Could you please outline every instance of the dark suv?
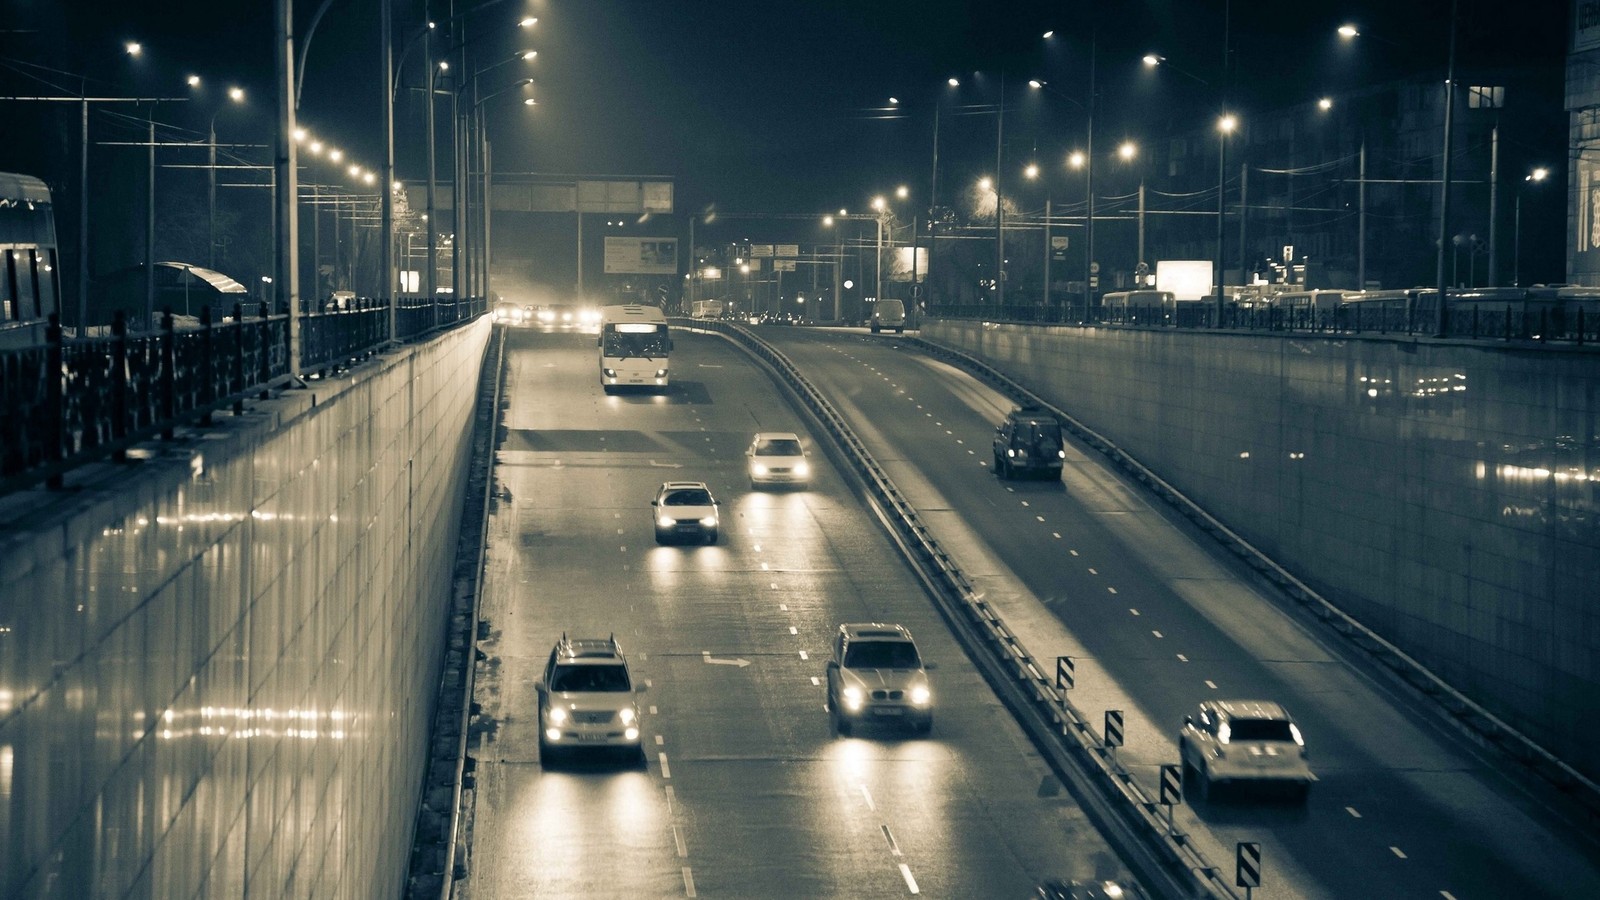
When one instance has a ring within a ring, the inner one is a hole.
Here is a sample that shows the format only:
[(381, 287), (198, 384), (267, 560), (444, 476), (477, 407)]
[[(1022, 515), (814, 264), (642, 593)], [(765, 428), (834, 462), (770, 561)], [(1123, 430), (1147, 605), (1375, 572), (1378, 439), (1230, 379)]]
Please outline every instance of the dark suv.
[(1020, 474), (1036, 473), (1059, 479), (1065, 457), (1064, 443), (1060, 424), (1050, 413), (1040, 408), (1028, 406), (1014, 409), (996, 429), (993, 441), (994, 471), (1002, 478), (1013, 478)]

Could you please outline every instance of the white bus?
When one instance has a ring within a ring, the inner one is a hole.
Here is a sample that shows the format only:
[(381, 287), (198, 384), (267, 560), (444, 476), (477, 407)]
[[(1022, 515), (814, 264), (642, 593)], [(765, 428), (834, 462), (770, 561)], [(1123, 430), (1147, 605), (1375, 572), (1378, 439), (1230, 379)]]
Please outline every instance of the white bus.
[(722, 300), (718, 299), (698, 300), (693, 302), (691, 314), (693, 318), (720, 319), (724, 314), (724, 305)]
[(653, 388), (664, 392), (669, 382), (668, 358), (672, 343), (663, 311), (656, 307), (634, 304), (607, 306), (601, 309), (598, 344), (601, 381), (607, 394), (623, 387)]

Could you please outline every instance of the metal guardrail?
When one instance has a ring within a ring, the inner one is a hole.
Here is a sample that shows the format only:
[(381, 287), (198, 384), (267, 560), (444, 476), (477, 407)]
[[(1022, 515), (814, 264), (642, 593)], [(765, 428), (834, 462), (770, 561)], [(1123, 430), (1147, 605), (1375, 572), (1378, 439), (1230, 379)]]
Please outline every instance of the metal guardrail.
[[(174, 427), (195, 420), (206, 423), (213, 412), (229, 406), (241, 414), (245, 400), (291, 378), (288, 316), (268, 314), (266, 304), (236, 305), (228, 321), (213, 324), (209, 308), (202, 308), (197, 328), (182, 327), (169, 309), (155, 333), (130, 333), (120, 314), (107, 338), (67, 339), (53, 315), (43, 345), (0, 352), (0, 494), (41, 482), (58, 488), (66, 470), (101, 459), (120, 456), (137, 443), (158, 436), (171, 438)], [(390, 342), (388, 305), (369, 302), (365, 307), (302, 315), (300, 372), (326, 372), (364, 359)], [(425, 298), (405, 298), (396, 310), (396, 340), (414, 339), (477, 317), (487, 308), (482, 297), (430, 302)]]
[(1057, 771), (1096, 817), (1101, 827), (1114, 830), (1121, 846), (1147, 863), (1143, 876), (1159, 873), (1169, 889), (1185, 896), (1238, 897), (1217, 866), (1213, 865), (1157, 812), (1159, 806), (1095, 733), (1088, 720), (1053, 683), (989, 603), (983, 600), (841, 415), (784, 355), (739, 325), (701, 320), (673, 320), (673, 326), (722, 335), (769, 366), (789, 387), (853, 465), (875, 509), (974, 660)]
[[(1113, 326), (1147, 328), (1354, 335), (1436, 336), (1434, 315), (1394, 309), (1352, 307), (1327, 309), (1253, 307), (1225, 307), (1220, 314), (1214, 304), (1198, 303), (1166, 307), (1150, 305), (1098, 309), (1086, 318), (1081, 305), (1065, 309), (1034, 304), (982, 305), (947, 305), (930, 308), (925, 317), (989, 321), (995, 323), (1076, 326)], [(1536, 345), (1551, 343), (1581, 345), (1600, 343), (1600, 317), (1579, 306), (1569, 313), (1559, 306), (1533, 309), (1478, 303), (1448, 316), (1444, 338), (1514, 342)]]
[(1426, 666), (1348, 615), (1126, 452), (1116, 444), (982, 360), (955, 349), (924, 338), (906, 338), (925, 351), (942, 357), (986, 380), (1019, 401), (1049, 410), (1079, 439), (1146, 486), (1287, 595), (1348, 640), (1356, 648), (1402, 678), (1406, 683), (1439, 705), (1448, 716), (1583, 807), (1592, 820), (1600, 818), (1600, 786), (1525, 735), (1449, 685)]

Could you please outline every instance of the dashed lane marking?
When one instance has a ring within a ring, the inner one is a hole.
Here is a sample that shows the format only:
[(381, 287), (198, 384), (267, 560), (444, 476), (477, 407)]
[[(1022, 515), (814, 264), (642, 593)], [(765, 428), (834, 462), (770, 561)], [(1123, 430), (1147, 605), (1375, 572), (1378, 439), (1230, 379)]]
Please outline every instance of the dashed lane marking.
[(685, 887), (686, 896), (692, 898), (697, 896), (690, 866), (686, 866), (681, 869)]
[(1130, 608), (1130, 613), (1134, 616), (1139, 616), (1142, 614), (1135, 608)]
[(681, 831), (677, 825), (673, 825), (672, 830), (679, 858), (687, 858), (687, 847)]
[(1036, 516), (1036, 520), (1042, 524), (1045, 520), (1043, 516)]
[(1161, 632), (1156, 630), (1152, 630), (1152, 633), (1157, 639), (1161, 639), (1165, 636)]
[(664, 744), (664, 736), (660, 735), (654, 735), (654, 741), (656, 745), (660, 746)]
[(899, 868), (910, 893), (915, 895), (920, 893), (919, 889), (910, 869), (908, 865), (901, 863)]
[(1204, 682), (1208, 688), (1212, 690), (1218, 690), (1218, 687), (1213, 681), (1207, 680)]
[(900, 857), (903, 855), (888, 825), (881, 823), (880, 827), (889, 847), (891, 854), (896, 857)]
[(868, 806), (870, 811), (875, 811), (876, 809), (873, 799), (867, 787), (863, 784), (858, 784), (858, 787)]
[(1114, 587), (1108, 587), (1108, 592), (1114, 595), (1118, 593)]
[(1189, 661), (1185, 654), (1177, 654), (1177, 658), (1181, 661), (1187, 663)]
[(1099, 574), (1096, 569), (1091, 567), (1087, 569), (1090, 574), (1096, 576)]
[(808, 651), (804, 650), (799, 650), (799, 656), (801, 660), (808, 660), (809, 658)]
[(819, 678), (815, 676), (811, 676), (810, 680), (813, 686), (820, 686), (820, 682)]
[(1357, 819), (1362, 818), (1361, 814), (1353, 807), (1346, 806), (1345, 810), (1350, 816)]
[(657, 714), (657, 706), (651, 705), (649, 708), (649, 712), (652, 716)]
[(667, 754), (664, 752), (658, 752), (658, 757), (663, 779), (668, 779), (671, 777)]
[(793, 626), (789, 626), (789, 633), (792, 635), (797, 635), (798, 633), (797, 627)]
[(1057, 539), (1061, 539), (1061, 534), (1058, 532), (1052, 532), (1052, 536)]
[(1388, 849), (1399, 859), (1408, 859), (1407, 855), (1397, 846), (1392, 846)]

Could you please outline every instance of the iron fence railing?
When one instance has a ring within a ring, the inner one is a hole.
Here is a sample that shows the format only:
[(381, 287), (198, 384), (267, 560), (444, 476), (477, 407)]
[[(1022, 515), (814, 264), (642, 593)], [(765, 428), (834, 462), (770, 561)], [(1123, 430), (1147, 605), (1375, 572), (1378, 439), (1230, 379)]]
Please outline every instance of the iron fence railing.
[[(159, 435), (170, 439), (176, 426), (192, 420), (206, 421), (213, 411), (230, 405), (239, 413), (252, 392), (265, 398), (267, 389), (298, 371), (325, 373), (372, 355), (391, 341), (389, 308), (384, 301), (363, 300), (344, 308), (300, 316), (300, 366), (290, 368), (289, 317), (269, 314), (266, 304), (236, 305), (227, 321), (213, 324), (209, 308), (202, 310), (198, 327), (181, 326), (169, 310), (154, 333), (130, 333), (120, 314), (107, 338), (66, 339), (53, 316), (43, 345), (0, 351), (0, 494), (41, 482), (57, 487), (68, 468), (107, 457), (119, 457), (133, 444)], [(402, 298), (395, 309), (395, 341), (411, 340), (473, 319), (487, 309), (483, 298), (444, 299)]]
[(1220, 310), (1211, 303), (1181, 303), (1174, 305), (1140, 305), (1098, 309), (1086, 318), (1082, 304), (1064, 309), (1058, 306), (973, 304), (933, 306), (927, 314), (933, 318), (968, 319), (1015, 324), (1100, 325), (1187, 329), (1225, 329), (1284, 332), (1426, 336), (1539, 343), (1558, 342), (1580, 345), (1600, 342), (1600, 317), (1585, 304), (1574, 307), (1479, 303), (1449, 312), (1441, 334), (1436, 310), (1372, 305), (1354, 305), (1325, 309), (1227, 306)]

